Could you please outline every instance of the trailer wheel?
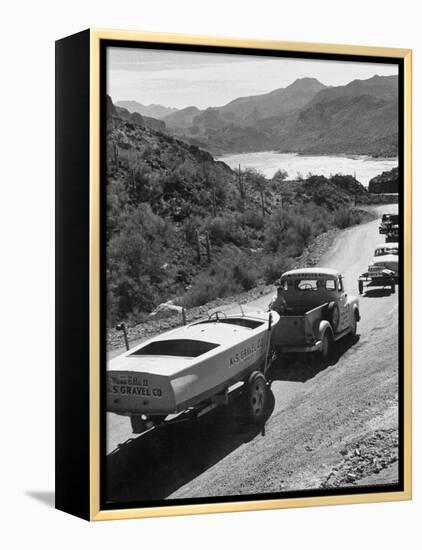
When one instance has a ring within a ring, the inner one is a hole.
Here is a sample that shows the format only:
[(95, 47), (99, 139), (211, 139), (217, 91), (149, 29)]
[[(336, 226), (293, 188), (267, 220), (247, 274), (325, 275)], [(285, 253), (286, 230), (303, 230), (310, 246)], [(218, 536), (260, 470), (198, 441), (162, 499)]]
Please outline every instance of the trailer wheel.
[(358, 284), (359, 294), (363, 294), (363, 282), (362, 280), (358, 280)]
[(268, 391), (266, 379), (261, 372), (255, 372), (246, 383), (245, 404), (248, 415), (254, 423), (260, 423), (264, 418), (266, 414)]

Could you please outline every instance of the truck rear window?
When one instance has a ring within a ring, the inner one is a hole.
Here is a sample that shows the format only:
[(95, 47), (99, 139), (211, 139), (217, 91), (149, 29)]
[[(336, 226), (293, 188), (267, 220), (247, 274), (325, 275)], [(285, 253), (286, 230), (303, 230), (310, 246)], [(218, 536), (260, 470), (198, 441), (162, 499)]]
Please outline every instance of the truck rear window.
[(319, 281), (316, 279), (302, 279), (304, 280), (299, 279), (298, 281), (297, 279), (295, 286), (297, 291), (314, 291), (318, 290), (319, 286)]
[(213, 343), (203, 341), (182, 339), (180, 340), (174, 340), (163, 340), (151, 343), (137, 350), (130, 354), (131, 356), (154, 355), (160, 355), (180, 357), (197, 357), (210, 351), (220, 345)]
[(332, 291), (336, 290), (336, 279), (298, 279), (295, 283), (295, 289), (298, 291), (307, 291), (328, 290)]

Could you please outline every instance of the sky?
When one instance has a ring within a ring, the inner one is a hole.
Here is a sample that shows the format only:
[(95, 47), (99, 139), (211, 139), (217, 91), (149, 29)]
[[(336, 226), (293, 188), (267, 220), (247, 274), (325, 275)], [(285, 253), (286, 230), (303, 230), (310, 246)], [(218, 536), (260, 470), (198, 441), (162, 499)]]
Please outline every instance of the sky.
[(122, 100), (134, 100), (145, 105), (154, 103), (170, 107), (182, 108), (193, 105), (201, 109), (212, 106), (221, 106), (238, 97), (267, 93), (275, 89), (286, 87), (298, 78), (313, 77), (328, 86), (344, 85), (355, 79), (366, 79), (376, 75), (391, 75), (398, 74), (397, 65), (298, 59), (188, 52), (181, 52), (135, 48), (115, 48), (109, 47), (107, 53), (107, 92), (112, 98), (114, 102)]

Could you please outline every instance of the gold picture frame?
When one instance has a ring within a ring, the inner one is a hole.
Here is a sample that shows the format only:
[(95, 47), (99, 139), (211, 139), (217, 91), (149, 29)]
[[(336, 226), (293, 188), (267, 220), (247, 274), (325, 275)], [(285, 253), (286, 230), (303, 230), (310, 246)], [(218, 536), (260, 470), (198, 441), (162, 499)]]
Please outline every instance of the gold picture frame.
[[(82, 49), (89, 65), (89, 192), (89, 233), (86, 238), (89, 243), (89, 353), (86, 357), (87, 389), (89, 397), (89, 422), (87, 427), (89, 443), (85, 464), (85, 479), (89, 479), (89, 486), (82, 489), (84, 504), (80, 505), (73, 500), (69, 504), (65, 495), (67, 485), (59, 489), (58, 507), (92, 521), (242, 511), (408, 500), (412, 498), (412, 432), (411, 375), (412, 257), (412, 51), (408, 49), (261, 40), (113, 30), (91, 29), (85, 32)], [(101, 298), (100, 294), (101, 266), (100, 223), (101, 215), (100, 188), (100, 147), (102, 127), (100, 114), (101, 98), (101, 75), (100, 46), (102, 41), (113, 42), (163, 43), (168, 45), (201, 46), (227, 48), (282, 51), (287, 52), (379, 58), (386, 57), (400, 60), (403, 64), (404, 94), (403, 99), (403, 162), (404, 184), (403, 212), (405, 221), (403, 235), (404, 244), (403, 317), (403, 375), (402, 379), (403, 403), (403, 488), (399, 491), (300, 497), (296, 498), (278, 498), (207, 503), (111, 509), (101, 509), (101, 446), (100, 441), (101, 411), (100, 402), (102, 387), (100, 380), (101, 362)], [(60, 407), (59, 422), (58, 430), (62, 431), (62, 425), (70, 425), (69, 412), (65, 410), (64, 388), (59, 381)], [(66, 462), (66, 447), (57, 453), (59, 464)], [(60, 41), (63, 48), (72, 48), (71, 37)], [(59, 467), (58, 476), (63, 476), (68, 467)], [(57, 369), (63, 369), (63, 358), (59, 356)], [(63, 67), (64, 57), (59, 57), (59, 65)]]

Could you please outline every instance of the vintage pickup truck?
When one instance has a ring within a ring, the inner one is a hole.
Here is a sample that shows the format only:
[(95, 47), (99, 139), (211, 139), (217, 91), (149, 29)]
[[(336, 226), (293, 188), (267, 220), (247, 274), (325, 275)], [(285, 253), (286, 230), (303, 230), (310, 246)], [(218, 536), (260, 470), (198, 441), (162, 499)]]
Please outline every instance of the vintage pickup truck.
[(319, 352), (324, 360), (330, 356), (333, 343), (347, 335), (356, 336), (357, 324), (360, 320), (359, 303), (356, 297), (348, 295), (344, 288), (342, 275), (336, 270), (325, 268), (306, 268), (288, 271), (282, 275), (278, 284), (277, 296), (269, 307), (279, 314), (280, 318), (272, 333), (272, 345), (278, 353), (295, 352)]

